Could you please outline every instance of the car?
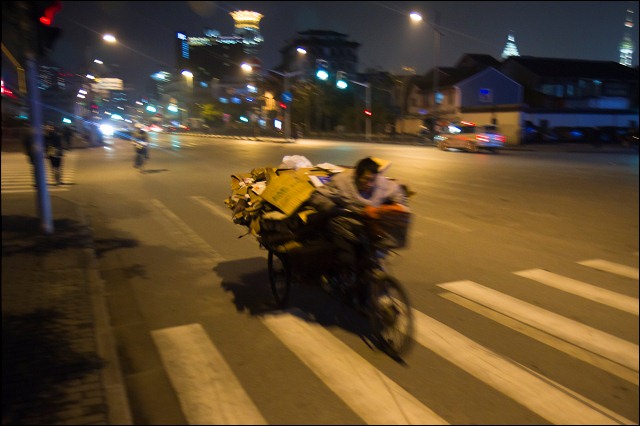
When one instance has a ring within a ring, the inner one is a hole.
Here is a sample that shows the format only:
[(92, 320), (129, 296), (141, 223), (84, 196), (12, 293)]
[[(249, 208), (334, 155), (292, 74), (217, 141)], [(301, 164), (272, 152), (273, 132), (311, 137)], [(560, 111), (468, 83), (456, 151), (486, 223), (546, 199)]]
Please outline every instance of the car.
[(476, 152), (482, 149), (492, 152), (495, 152), (504, 146), (505, 142), (505, 136), (499, 133), (497, 126), (492, 124), (480, 125), (470, 122), (462, 121), (451, 123), (447, 126), (444, 131), (439, 132), (434, 138), (438, 148), (442, 150), (447, 150), (451, 148), (461, 149), (470, 152)]

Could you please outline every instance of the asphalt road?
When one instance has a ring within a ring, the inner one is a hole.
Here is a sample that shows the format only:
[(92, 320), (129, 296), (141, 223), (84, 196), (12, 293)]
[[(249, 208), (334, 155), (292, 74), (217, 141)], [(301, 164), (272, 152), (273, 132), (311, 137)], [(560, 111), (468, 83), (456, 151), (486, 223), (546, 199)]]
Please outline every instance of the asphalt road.
[[(103, 148), (75, 151), (73, 183), (63, 194), (85, 206), (91, 219), (99, 261), (135, 424), (324, 424), (395, 423), (510, 424), (638, 423), (638, 155), (507, 151), (497, 154), (443, 152), (430, 147), (301, 140), (293, 144), (152, 134), (151, 159), (144, 174), (133, 168), (133, 148), (119, 139)], [(409, 247), (391, 260), (391, 270), (407, 288), (415, 309), (418, 327), (415, 346), (400, 364), (368, 345), (365, 320), (313, 287), (302, 285), (294, 289), (290, 310), (276, 311), (268, 285), (266, 253), (242, 227), (233, 224), (223, 200), (230, 194), (230, 174), (279, 164), (285, 155), (302, 155), (314, 163), (352, 165), (361, 157), (371, 155), (392, 161), (388, 175), (403, 180), (415, 193), (410, 202), (415, 215)]]

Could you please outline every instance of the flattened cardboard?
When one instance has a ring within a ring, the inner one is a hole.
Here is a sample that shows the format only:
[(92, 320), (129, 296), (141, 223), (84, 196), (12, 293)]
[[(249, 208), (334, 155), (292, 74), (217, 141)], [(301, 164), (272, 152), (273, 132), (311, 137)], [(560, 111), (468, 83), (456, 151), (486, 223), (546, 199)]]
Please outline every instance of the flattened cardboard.
[(282, 211), (285, 215), (289, 216), (295, 212), (311, 195), (315, 191), (315, 187), (311, 184), (307, 176), (303, 173), (297, 172), (290, 173), (286, 172), (276, 177), (271, 180), (260, 196), (266, 201)]

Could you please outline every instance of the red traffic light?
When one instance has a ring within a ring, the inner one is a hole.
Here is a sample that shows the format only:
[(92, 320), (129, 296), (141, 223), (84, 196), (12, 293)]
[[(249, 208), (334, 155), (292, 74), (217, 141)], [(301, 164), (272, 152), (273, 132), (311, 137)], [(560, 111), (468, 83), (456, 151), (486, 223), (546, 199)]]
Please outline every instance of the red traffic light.
[(53, 1), (48, 4), (44, 9), (42, 16), (39, 17), (39, 21), (43, 24), (48, 26), (52, 24), (55, 14), (61, 10), (62, 6), (62, 1)]
[(368, 110), (364, 110), (364, 114), (368, 116), (372, 116), (372, 112)]
[(287, 107), (287, 105), (286, 104), (281, 102), (280, 105), (280, 106), (282, 109), (286, 109)]

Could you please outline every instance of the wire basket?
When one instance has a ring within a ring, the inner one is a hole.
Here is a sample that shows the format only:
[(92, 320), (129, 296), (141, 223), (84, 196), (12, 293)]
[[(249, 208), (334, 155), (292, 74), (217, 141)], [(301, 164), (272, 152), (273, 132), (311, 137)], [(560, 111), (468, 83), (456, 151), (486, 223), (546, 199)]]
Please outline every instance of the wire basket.
[(375, 219), (371, 220), (370, 225), (372, 231), (379, 241), (379, 244), (387, 248), (405, 248), (408, 244), (408, 234), (410, 225), (412, 221), (412, 215), (410, 212), (396, 211), (389, 211), (385, 212), (381, 212), (380, 217)]

